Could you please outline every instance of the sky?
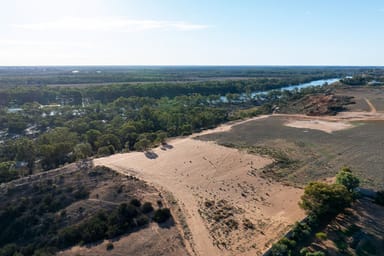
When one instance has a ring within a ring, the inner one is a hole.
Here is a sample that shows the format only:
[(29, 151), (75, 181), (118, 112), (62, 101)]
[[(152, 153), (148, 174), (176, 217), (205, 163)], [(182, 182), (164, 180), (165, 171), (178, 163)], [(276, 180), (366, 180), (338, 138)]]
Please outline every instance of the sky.
[(176, 0), (0, 0), (0, 66), (53, 65), (331, 65), (384, 66), (384, 0)]

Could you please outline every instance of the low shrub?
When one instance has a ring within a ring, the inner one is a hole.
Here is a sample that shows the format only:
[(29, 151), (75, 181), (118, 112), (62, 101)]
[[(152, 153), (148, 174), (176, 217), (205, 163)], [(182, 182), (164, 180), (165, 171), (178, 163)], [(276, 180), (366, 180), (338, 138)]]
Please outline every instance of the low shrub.
[(109, 251), (115, 248), (114, 247), (114, 246), (112, 242), (108, 242), (106, 245), (106, 250)]
[(147, 213), (149, 213), (153, 211), (154, 209), (151, 203), (149, 202), (145, 202), (142, 206), (141, 208), (142, 212), (146, 214)]
[(156, 210), (154, 215), (153, 220), (158, 223), (162, 223), (168, 220), (171, 216), (170, 210), (167, 208), (163, 208)]

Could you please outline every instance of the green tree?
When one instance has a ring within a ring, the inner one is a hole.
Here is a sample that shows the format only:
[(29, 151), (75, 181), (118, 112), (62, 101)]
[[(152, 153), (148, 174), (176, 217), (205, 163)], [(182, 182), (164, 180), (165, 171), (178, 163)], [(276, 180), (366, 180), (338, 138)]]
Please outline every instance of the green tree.
[(29, 170), (29, 174), (33, 174), (32, 173), (34, 167), (36, 156), (36, 148), (35, 143), (31, 140), (26, 138), (22, 138), (16, 141), (16, 149), (17, 151), (16, 156), (16, 160), (19, 161), (23, 161), (27, 162), (27, 166)]
[(316, 238), (320, 241), (324, 241), (327, 240), (327, 234), (323, 232), (319, 232), (315, 234)]
[(144, 138), (142, 139), (141, 139), (135, 143), (134, 148), (136, 150), (141, 151), (145, 151), (150, 147), (151, 143), (148, 139)]
[(121, 149), (121, 145), (120, 140), (116, 135), (112, 134), (102, 134), (98, 139), (96, 143), (96, 145), (99, 149), (99, 147), (108, 146), (112, 145), (116, 151)]
[(14, 170), (14, 168), (15, 162), (11, 161), (6, 161), (8, 162), (0, 162), (0, 183), (5, 182), (18, 178), (18, 172)]
[(103, 135), (102, 134), (100, 131), (93, 129), (91, 129), (87, 131), (85, 135), (86, 137), (87, 142), (90, 143), (93, 148), (96, 149), (96, 145), (95, 144), (99, 136)]
[(157, 209), (154, 214), (153, 220), (157, 222), (158, 223), (162, 223), (166, 221), (171, 217), (171, 213), (169, 209), (167, 208), (163, 208), (161, 209)]
[(119, 131), (120, 140), (123, 142), (124, 142), (125, 148), (129, 149), (133, 149), (132, 148), (138, 136), (136, 127), (130, 122), (126, 122), (128, 123), (123, 124)]
[(160, 142), (161, 144), (165, 144), (166, 142), (167, 137), (167, 133), (163, 131), (158, 131), (156, 134), (156, 141)]
[(345, 167), (341, 169), (341, 170), (336, 176), (336, 183), (339, 184), (344, 185), (348, 190), (348, 191), (352, 192), (359, 186), (360, 182), (360, 181), (352, 172), (349, 167)]
[(305, 187), (304, 194), (301, 198), (302, 200), (299, 204), (307, 213), (312, 215), (319, 216), (338, 214), (342, 210), (350, 205), (352, 201), (351, 193), (347, 190), (345, 186), (338, 184), (329, 184), (317, 182), (312, 182)]
[(88, 143), (80, 143), (76, 145), (75, 145), (74, 149), (74, 153), (76, 160), (84, 159), (92, 155), (92, 146)]
[(113, 148), (113, 146), (110, 146), (112, 147), (107, 146), (103, 146), (99, 148), (97, 152), (97, 155), (100, 156), (106, 156), (110, 155), (114, 153), (114, 150), (111, 149), (111, 147)]

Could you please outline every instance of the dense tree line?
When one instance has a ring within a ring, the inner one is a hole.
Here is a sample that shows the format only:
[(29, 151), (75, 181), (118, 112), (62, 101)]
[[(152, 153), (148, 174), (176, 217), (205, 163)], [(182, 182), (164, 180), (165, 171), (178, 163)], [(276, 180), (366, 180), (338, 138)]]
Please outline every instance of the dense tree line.
[(35, 102), (45, 105), (52, 103), (66, 105), (81, 105), (85, 99), (88, 102), (94, 102), (109, 103), (121, 97), (143, 97), (160, 98), (164, 97), (173, 98), (177, 96), (186, 95), (198, 94), (206, 96), (211, 95), (215, 95), (240, 94), (248, 92), (263, 91), (281, 88), (285, 86), (304, 83), (314, 80), (325, 78), (330, 78), (319, 75), (305, 76), (275, 78), (261, 78), (245, 80), (234, 80), (176, 83), (157, 83), (135, 84), (114, 84), (99, 86), (79, 87), (66, 87), (28, 86), (0, 89), (0, 106), (20, 106), (27, 103)]
[[(36, 104), (25, 104), (22, 112), (14, 113), (5, 113), (4, 122), (0, 124), (0, 129), (6, 129), (10, 136), (0, 146), (0, 163), (4, 163), (1, 171), (8, 174), (8, 178), (4, 177), (0, 181), (6, 181), (15, 176), (6, 170), (5, 162), (21, 162), (30, 174), (36, 167), (46, 170), (54, 168), (66, 163), (94, 155), (107, 155), (122, 151), (139, 150), (145, 150), (152, 145), (163, 143), (168, 136), (186, 135), (204, 128), (210, 128), (228, 120), (228, 113), (229, 109), (212, 104), (204, 97), (197, 95), (191, 96), (179, 96), (172, 99), (165, 98), (159, 99), (144, 97), (119, 98), (109, 104), (92, 104), (86, 107), (79, 108), (72, 106), (49, 109), (41, 108)], [(34, 127), (36, 134), (29, 136), (25, 130), (29, 126)], [(51, 111), (55, 111), (55, 115), (48, 115)], [(19, 124), (19, 129), (15, 128), (15, 123)]]
[(87, 66), (77, 67), (0, 67), (0, 87), (25, 86), (42, 86), (56, 84), (70, 85), (75, 84), (114, 83), (139, 82), (158, 82), (171, 81), (175, 82), (186, 81), (196, 81), (219, 80), (227, 79), (233, 77), (242, 79), (253, 78), (267, 78), (312, 77), (315, 79), (320, 79), (328, 77), (342, 77), (346, 75), (351, 75), (363, 72), (379, 72), (383, 69), (377, 68), (351, 67), (305, 67), (247, 66), (217, 67), (213, 66), (207, 67), (192, 66), (178, 67), (167, 66), (161, 67), (135, 67), (123, 66), (107, 67)]

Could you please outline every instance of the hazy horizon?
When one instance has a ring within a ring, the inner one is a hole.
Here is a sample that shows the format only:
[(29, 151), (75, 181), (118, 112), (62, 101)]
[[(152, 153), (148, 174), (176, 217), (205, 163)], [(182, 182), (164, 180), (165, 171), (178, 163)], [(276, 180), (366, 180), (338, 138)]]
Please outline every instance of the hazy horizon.
[(383, 66), (384, 52), (382, 48), (384, 41), (384, 35), (380, 32), (384, 24), (384, 3), (378, 0), (358, 1), (320, 1), (288, 0), (256, 1), (246, 0), (239, 2), (214, 0), (210, 1), (140, 0), (85, 0), (81, 1), (15, 0), (4, 2), (0, 11), (0, 66)]
[(261, 64), (255, 65), (235, 65), (227, 64), (219, 65), (211, 64), (213, 65), (187, 64), (163, 65), (159, 64), (159, 65), (155, 64), (151, 65), (152, 64), (142, 64), (138, 65), (132, 64), (117, 64), (119, 65), (111, 64), (74, 64), (54, 65), (56, 64), (48, 65), (35, 65), (0, 65), (0, 68), (20, 68), (27, 67), (25, 68), (32, 67), (126, 67), (130, 68), (143, 67), (173, 67), (177, 68), (188, 67), (186, 68), (193, 67), (199, 67), (216, 68), (224, 67), (222, 68), (229, 67), (256, 67), (254, 68), (261, 67), (259, 68), (268, 67), (290, 67), (297, 68), (304, 67), (302, 68), (309, 67), (318, 67), (331, 68), (335, 67), (348, 68), (370, 68), (368, 67), (377, 68), (384, 68), (384, 65), (299, 65), (301, 64), (295, 65), (265, 65)]

